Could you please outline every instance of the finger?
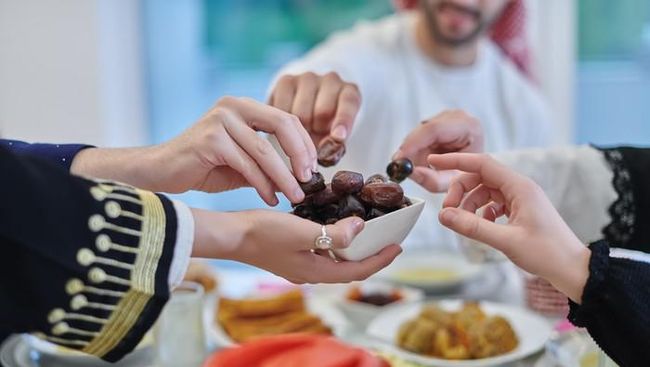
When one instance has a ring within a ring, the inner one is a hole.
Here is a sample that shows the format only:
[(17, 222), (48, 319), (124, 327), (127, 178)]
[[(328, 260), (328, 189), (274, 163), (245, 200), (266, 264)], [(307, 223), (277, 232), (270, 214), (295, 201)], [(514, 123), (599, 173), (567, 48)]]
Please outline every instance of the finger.
[(223, 147), (223, 157), (226, 164), (244, 177), (250, 186), (254, 187), (262, 199), (269, 205), (274, 206), (279, 203), (277, 196), (276, 198), (274, 187), (271, 181), (261, 169), (253, 158), (250, 157), (240, 146), (230, 139), (225, 139), (221, 142)]
[(478, 174), (468, 173), (462, 173), (453, 179), (449, 185), (447, 195), (443, 201), (443, 207), (457, 207), (460, 205), (465, 194), (471, 191), (481, 183), (481, 178)]
[(355, 120), (361, 106), (361, 95), (357, 86), (353, 84), (347, 83), (342, 89), (339, 95), (336, 114), (332, 123), (331, 131), (330, 135), (338, 141), (345, 141), (351, 132)]
[(296, 91), (295, 81), (296, 77), (292, 75), (285, 75), (280, 78), (277, 82), (271, 97), (271, 105), (286, 112), (290, 113), (293, 104), (294, 98)]
[(500, 188), (507, 184), (521, 180), (521, 176), (499, 163), (488, 155), (468, 153), (450, 153), (441, 155), (433, 154), (427, 158), (430, 165), (438, 169), (457, 169), (461, 171), (478, 174), (481, 178), (481, 182), (492, 188)]
[(474, 213), (480, 208), (493, 201), (501, 204), (505, 204), (505, 200), (502, 194), (498, 190), (492, 189), (486, 186), (481, 184), (475, 188), (464, 197), (460, 206), (461, 209)]
[(313, 129), (312, 123), (313, 121), (313, 112), (320, 79), (315, 73), (306, 73), (298, 77), (297, 87), (292, 107), (291, 108), (291, 113), (297, 116), (308, 131)]
[(473, 213), (456, 208), (444, 208), (439, 215), (440, 223), (454, 231), (464, 236), (489, 245), (499, 250), (504, 248), (512, 237), (511, 233), (511, 229), (504, 225), (497, 224), (482, 218)]
[(337, 108), (338, 98), (344, 84), (340, 78), (336, 73), (328, 73), (323, 77), (322, 82), (317, 95), (314, 110), (314, 122), (312, 127), (313, 131), (322, 134), (329, 134), (331, 127), (330, 125), (335, 115)]
[(247, 98), (235, 98), (228, 102), (229, 106), (240, 115), (243, 120), (254, 130), (258, 130), (275, 135), (282, 149), (289, 158), (295, 176), (302, 182), (307, 182), (311, 177), (311, 172), (317, 165), (316, 161), (317, 157), (316, 149), (311, 139), (296, 117), (279, 109), (268, 106)]
[(296, 179), (268, 140), (260, 136), (243, 121), (236, 116), (232, 116), (224, 120), (224, 126), (231, 137), (254, 161), (270, 179), (269, 186), (275, 185), (291, 202), (296, 203), (301, 202), (304, 198), (304, 194)]
[(350, 245), (355, 236), (359, 234), (363, 230), (365, 223), (363, 219), (353, 216), (338, 221), (332, 225), (326, 225), (326, 232), (333, 240), (333, 248), (341, 249), (346, 248)]
[(344, 261), (336, 263), (330, 259), (319, 255), (311, 255), (318, 258), (314, 260), (314, 272), (310, 275), (309, 282), (336, 283), (364, 280), (390, 264), (402, 251), (400, 245), (389, 245), (378, 253), (363, 260), (359, 261)]
[(430, 146), (435, 145), (437, 140), (436, 137), (438, 128), (436, 124), (420, 124), (415, 129), (410, 132), (399, 147), (397, 152), (393, 155), (392, 159), (413, 158), (418, 155), (419, 152), (426, 149)]
[(458, 173), (457, 171), (449, 171), (451, 170), (439, 171), (434, 169), (422, 167), (415, 167), (409, 178), (430, 192), (436, 193), (445, 192), (448, 188), (451, 181)]

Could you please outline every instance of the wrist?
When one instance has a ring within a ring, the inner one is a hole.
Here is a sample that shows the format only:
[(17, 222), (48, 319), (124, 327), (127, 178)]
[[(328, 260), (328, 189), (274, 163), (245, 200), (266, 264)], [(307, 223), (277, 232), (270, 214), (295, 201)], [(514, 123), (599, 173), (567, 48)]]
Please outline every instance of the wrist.
[(192, 247), (192, 257), (198, 257), (231, 260), (237, 260), (241, 249), (243, 240), (248, 232), (248, 222), (243, 218), (239, 218), (238, 213), (222, 212), (214, 212), (192, 208), (191, 211), (195, 221), (194, 232), (194, 243)]
[(549, 281), (559, 290), (566, 295), (577, 304), (581, 304), (583, 291), (590, 274), (589, 269), (589, 265), (591, 257), (591, 251), (576, 238), (575, 242), (574, 250), (566, 253), (565, 260), (560, 267), (560, 271), (552, 277), (549, 277)]

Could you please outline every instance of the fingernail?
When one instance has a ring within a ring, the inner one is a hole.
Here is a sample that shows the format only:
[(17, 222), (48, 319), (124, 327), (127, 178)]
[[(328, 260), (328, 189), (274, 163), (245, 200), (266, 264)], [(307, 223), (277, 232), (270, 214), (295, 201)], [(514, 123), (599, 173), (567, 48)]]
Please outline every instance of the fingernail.
[(274, 196), (271, 200), (270, 206), (275, 206), (279, 204), (279, 202), (278, 198)]
[(300, 187), (296, 188), (293, 193), (296, 200), (298, 200), (298, 202), (302, 202), (304, 199), (304, 193)]
[(399, 150), (392, 156), (392, 160), (396, 160), (401, 158), (403, 154), (404, 153), (400, 150)]
[(364, 224), (364, 222), (362, 219), (355, 217), (353, 223), (354, 230), (358, 232), (361, 230)]
[(443, 209), (441, 213), (441, 220), (446, 223), (449, 224), (453, 223), (458, 214), (454, 210), (450, 209)]
[(312, 176), (312, 169), (310, 168), (306, 168), (303, 173), (303, 177), (302, 182), (307, 182), (311, 180)]
[(340, 125), (336, 127), (335, 127), (331, 134), (333, 137), (341, 141), (346, 139), (347, 135), (347, 130), (344, 125)]

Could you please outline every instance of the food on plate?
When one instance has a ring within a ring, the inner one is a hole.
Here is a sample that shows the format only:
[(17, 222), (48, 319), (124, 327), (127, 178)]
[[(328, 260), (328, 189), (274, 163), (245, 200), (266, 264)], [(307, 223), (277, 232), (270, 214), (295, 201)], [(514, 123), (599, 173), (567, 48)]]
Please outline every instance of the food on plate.
[(284, 335), (263, 338), (244, 344), (238, 347), (217, 351), (204, 362), (203, 367), (262, 366), (266, 367), (277, 366), (335, 366), (358, 367), (390, 367), (387, 361), (363, 349), (346, 345), (340, 341), (330, 337), (315, 335)]
[(329, 136), (321, 140), (318, 146), (317, 153), (318, 157), (317, 158), (319, 164), (325, 167), (329, 167), (337, 164), (346, 152), (346, 148), (345, 143), (337, 141)]
[(213, 291), (217, 288), (218, 284), (217, 278), (213, 270), (209, 265), (202, 261), (198, 260), (192, 259), (189, 265), (183, 280), (195, 282), (200, 284), (203, 286), (205, 293), (209, 293)]
[(364, 289), (363, 287), (355, 286), (349, 289), (345, 297), (349, 300), (378, 306), (384, 306), (402, 300), (403, 298), (402, 292), (396, 289)]
[(312, 314), (306, 309), (304, 297), (300, 290), (293, 290), (271, 298), (255, 299), (243, 299), (239, 300), (224, 298), (220, 298), (217, 310), (217, 321), (228, 335), (236, 342), (244, 342), (261, 336), (294, 333), (331, 334), (331, 330), (319, 317)]
[(403, 158), (392, 161), (387, 167), (386, 171), (389, 178), (393, 181), (399, 183), (406, 179), (413, 171), (413, 164), (408, 158)]
[(417, 318), (408, 321), (401, 325), (396, 340), (397, 345), (406, 350), (419, 354), (441, 358), (459, 360), (487, 358), (507, 353), (515, 349), (518, 344), (518, 338), (508, 321), (499, 315), (487, 316), (477, 303), (467, 301), (459, 311), (446, 311), (434, 304), (430, 304), (424, 307)]
[(303, 218), (322, 224), (331, 224), (346, 217), (355, 216), (368, 220), (379, 217), (391, 212), (412, 205), (411, 201), (406, 197), (400, 185), (394, 182), (389, 182), (387, 178), (381, 175), (374, 175), (364, 182), (363, 174), (350, 171), (338, 171), (333, 177), (331, 183), (326, 184), (321, 173), (315, 173), (310, 181), (300, 184), (306, 196), (303, 202), (295, 205), (292, 213)]
[(400, 281), (405, 282), (413, 283), (434, 281), (439, 282), (452, 280), (458, 278), (459, 274), (455, 271), (451, 269), (438, 269), (426, 267), (413, 267), (415, 268), (402, 269), (394, 273), (394, 278)]

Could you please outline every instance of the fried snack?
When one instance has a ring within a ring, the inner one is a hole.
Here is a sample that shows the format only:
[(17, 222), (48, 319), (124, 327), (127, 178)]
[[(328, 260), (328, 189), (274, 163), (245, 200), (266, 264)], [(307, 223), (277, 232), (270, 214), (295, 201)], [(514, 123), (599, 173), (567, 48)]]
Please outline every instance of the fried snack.
[(285, 314), (295, 311), (305, 310), (304, 298), (300, 290), (293, 290), (275, 297), (262, 299), (250, 299), (238, 300), (223, 298), (219, 299), (219, 314), (228, 318), (248, 318), (269, 316)]
[(217, 288), (218, 284), (216, 276), (210, 265), (206, 264), (205, 262), (192, 259), (189, 265), (183, 280), (188, 281), (192, 281), (200, 284), (203, 286), (205, 293), (209, 293)]
[(487, 316), (477, 303), (467, 302), (459, 311), (451, 312), (443, 310), (434, 304), (426, 305), (417, 317), (404, 323), (400, 328), (396, 340), (398, 346), (415, 353), (453, 360), (477, 359), (495, 356), (512, 351), (518, 344), (517, 336), (508, 321), (501, 316)]
[(217, 315), (217, 321), (231, 338), (236, 342), (245, 342), (261, 336), (294, 333), (331, 334), (331, 329), (323, 323), (320, 318), (307, 312), (302, 293), (297, 289), (275, 297), (264, 299), (255, 299), (235, 300), (224, 298), (220, 300)]

